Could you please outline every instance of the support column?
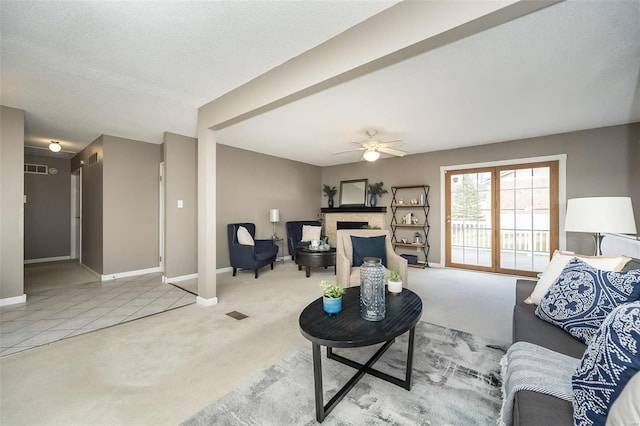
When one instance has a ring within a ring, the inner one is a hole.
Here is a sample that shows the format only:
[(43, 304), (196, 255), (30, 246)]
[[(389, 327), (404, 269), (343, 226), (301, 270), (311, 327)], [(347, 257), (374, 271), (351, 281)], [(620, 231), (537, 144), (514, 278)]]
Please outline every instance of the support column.
[(200, 122), (198, 129), (198, 226), (198, 292), (197, 303), (204, 306), (209, 306), (217, 304), (218, 300), (216, 296), (216, 137), (215, 133)]

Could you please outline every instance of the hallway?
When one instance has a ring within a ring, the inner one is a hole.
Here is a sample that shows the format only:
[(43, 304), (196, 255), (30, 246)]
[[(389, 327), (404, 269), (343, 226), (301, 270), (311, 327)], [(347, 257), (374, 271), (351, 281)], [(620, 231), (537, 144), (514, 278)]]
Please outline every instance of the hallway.
[(161, 283), (161, 273), (151, 274), (102, 282), (98, 281), (75, 261), (64, 261), (39, 264), (25, 265), (25, 290), (28, 302), (0, 307), (0, 356), (4, 356), (73, 336), (86, 333), (195, 303), (195, 295), (169, 284)]

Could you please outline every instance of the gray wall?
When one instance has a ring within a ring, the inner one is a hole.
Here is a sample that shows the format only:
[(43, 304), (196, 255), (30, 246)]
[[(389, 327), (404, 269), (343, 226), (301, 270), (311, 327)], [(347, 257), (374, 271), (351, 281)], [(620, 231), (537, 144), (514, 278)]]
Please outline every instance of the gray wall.
[[(179, 277), (197, 273), (197, 139), (167, 132), (164, 134), (165, 190), (165, 276), (169, 278)], [(183, 209), (177, 208), (177, 200), (183, 200)]]
[[(442, 220), (441, 215), (440, 167), (560, 154), (567, 154), (567, 198), (590, 196), (634, 196), (636, 223), (640, 220), (638, 208), (638, 165), (640, 161), (637, 144), (640, 136), (640, 122), (630, 125), (616, 126), (479, 146), (385, 159), (372, 163), (363, 162), (322, 168), (322, 183), (338, 187), (341, 180), (368, 178), (370, 182), (384, 181), (386, 189), (398, 185), (426, 184), (431, 186), (429, 197), (431, 208), (429, 215), (431, 230), (429, 236), (430, 249), (429, 262), (441, 262), (441, 250), (440, 237)], [(569, 233), (567, 240), (567, 249), (582, 253), (593, 253), (593, 242), (588, 234)], [(390, 192), (378, 200), (378, 206), (390, 206), (391, 196)], [(387, 224), (392, 220), (390, 210), (387, 214)]]
[[(82, 260), (84, 265), (102, 275), (159, 267), (159, 165), (162, 154), (162, 146), (105, 135), (102, 135), (72, 159), (72, 171), (82, 166)], [(98, 162), (89, 166), (89, 156), (98, 152)]]
[(24, 110), (0, 106), (0, 299), (22, 296), (24, 294), (23, 263), (24, 236), (23, 231), (23, 201), (24, 179), (23, 169), (24, 147)]
[(162, 145), (152, 144), (104, 135), (103, 192), (103, 269), (103, 275), (158, 267), (159, 263), (159, 166), (162, 154)]
[(70, 204), (71, 191), (70, 186), (70, 159), (28, 155), (24, 155), (24, 163), (43, 164), (57, 169), (57, 173), (44, 175), (34, 174), (24, 174), (24, 192), (27, 197), (27, 202), (24, 207), (24, 259), (37, 259), (66, 256), (70, 256), (70, 223), (71, 219)]
[[(320, 211), (320, 198), (322, 191), (320, 167), (217, 144), (217, 153), (216, 172), (218, 177), (217, 184), (216, 214), (217, 226), (217, 251), (216, 268), (229, 267), (227, 232), (227, 224), (238, 222), (253, 222), (256, 226), (256, 237), (260, 239), (270, 238), (274, 228), (269, 221), (269, 209), (274, 208), (280, 209), (280, 221), (277, 225), (276, 232), (281, 237), (286, 237), (285, 222), (293, 220), (316, 220)], [(286, 255), (286, 245), (284, 249)]]
[[(103, 274), (103, 159), (104, 155), (103, 142), (103, 136), (100, 136), (71, 160), (71, 168), (72, 172), (82, 167), (82, 263), (89, 268), (99, 274)], [(98, 161), (89, 166), (89, 156), (98, 153)]]

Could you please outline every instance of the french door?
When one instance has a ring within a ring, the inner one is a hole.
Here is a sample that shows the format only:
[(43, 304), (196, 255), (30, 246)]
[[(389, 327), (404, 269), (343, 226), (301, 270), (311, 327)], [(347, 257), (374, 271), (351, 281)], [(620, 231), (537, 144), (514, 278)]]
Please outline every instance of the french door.
[(445, 184), (446, 212), (446, 266), (533, 276), (545, 268), (559, 243), (558, 218), (558, 161), (524, 164), (495, 167), (447, 171)]

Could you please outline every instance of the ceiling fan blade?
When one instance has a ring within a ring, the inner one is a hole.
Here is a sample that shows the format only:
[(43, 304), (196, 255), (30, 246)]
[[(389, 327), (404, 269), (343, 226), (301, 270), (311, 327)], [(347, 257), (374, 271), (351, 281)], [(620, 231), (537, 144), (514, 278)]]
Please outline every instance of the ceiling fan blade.
[(387, 141), (379, 143), (379, 146), (382, 147), (386, 147), (402, 145), (404, 141), (400, 140), (394, 140), (392, 141)]
[(343, 151), (335, 152), (330, 155), (334, 155), (346, 153), (360, 151), (364, 151), (366, 148), (361, 147), (361, 148), (352, 149)]
[(389, 148), (383, 147), (381, 147), (377, 150), (380, 152), (393, 155), (395, 156), (402, 157), (407, 154), (406, 153), (406, 152)]

